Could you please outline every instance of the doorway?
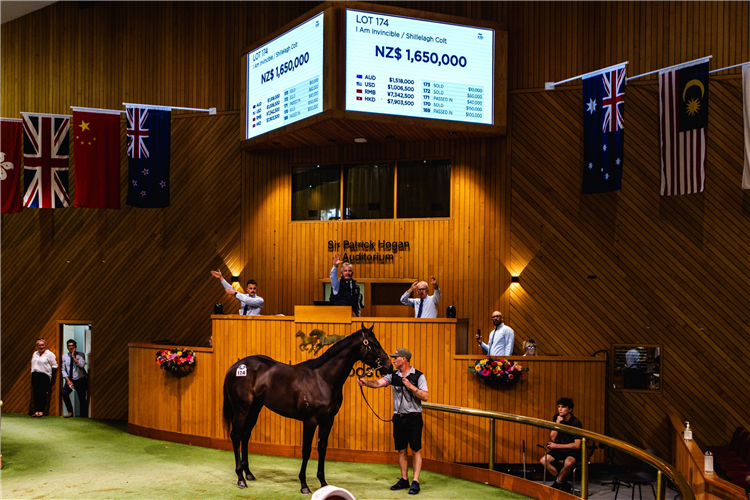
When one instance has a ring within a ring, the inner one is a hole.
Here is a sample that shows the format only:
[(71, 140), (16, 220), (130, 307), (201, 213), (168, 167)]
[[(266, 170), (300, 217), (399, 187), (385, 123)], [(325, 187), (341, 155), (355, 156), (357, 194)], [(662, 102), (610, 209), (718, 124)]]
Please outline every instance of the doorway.
[[(83, 413), (90, 417), (92, 408), (92, 397), (91, 399), (92, 387), (91, 366), (92, 360), (91, 353), (92, 335), (92, 322), (88, 321), (64, 320), (59, 320), (59, 334), (60, 356), (57, 362), (62, 369), (62, 358), (68, 354), (67, 341), (71, 339), (75, 341), (77, 345), (77, 351), (84, 354), (86, 362), (84, 368), (87, 374), (88, 379), (87, 404), (87, 411), (83, 412), (81, 408), (81, 400), (78, 393), (74, 390), (70, 395), (70, 400), (73, 407), (73, 413), (74, 417), (80, 417)], [(61, 416), (68, 413), (62, 397), (62, 390), (60, 390), (60, 399), (59, 403)]]

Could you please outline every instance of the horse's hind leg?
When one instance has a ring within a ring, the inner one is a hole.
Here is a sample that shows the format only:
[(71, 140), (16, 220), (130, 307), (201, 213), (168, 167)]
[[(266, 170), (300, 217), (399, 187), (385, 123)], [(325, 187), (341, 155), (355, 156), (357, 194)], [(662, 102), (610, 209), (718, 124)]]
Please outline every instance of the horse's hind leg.
[(246, 419), (241, 442), (241, 464), (242, 470), (245, 474), (247, 480), (254, 480), (256, 479), (249, 469), (248, 450), (248, 443), (253, 429), (257, 422), (262, 405), (253, 405), (249, 411)]
[(306, 494), (312, 494), (306, 482), (306, 472), (307, 464), (311, 454), (312, 442), (317, 424), (310, 421), (305, 421), (303, 427), (302, 465), (299, 476), (301, 484), (301, 493)]
[(327, 483), (325, 479), (325, 460), (329, 436), (334, 421), (332, 417), (330, 420), (320, 423), (318, 433), (318, 466), (317, 477), (321, 483), (321, 487), (327, 486)]
[(237, 484), (239, 488), (246, 488), (246, 483), (243, 474), (243, 467), (241, 457), (241, 445), (246, 442), (244, 437), (245, 433), (244, 429), (246, 416), (243, 412), (237, 412), (233, 419), (231, 431), (230, 435), (232, 442), (236, 466), (235, 471), (238, 478), (238, 482)]

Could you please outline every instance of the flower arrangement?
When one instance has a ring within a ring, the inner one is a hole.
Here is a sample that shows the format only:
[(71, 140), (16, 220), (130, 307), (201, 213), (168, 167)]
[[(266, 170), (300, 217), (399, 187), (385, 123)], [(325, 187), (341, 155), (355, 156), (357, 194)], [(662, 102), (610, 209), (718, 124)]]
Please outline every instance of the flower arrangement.
[(164, 349), (157, 352), (156, 357), (157, 364), (163, 369), (174, 374), (191, 370), (194, 366), (196, 358), (194, 351), (183, 348), (175, 347), (170, 350)]
[(525, 378), (529, 368), (525, 368), (516, 362), (503, 359), (493, 359), (488, 356), (486, 359), (482, 359), (474, 362), (469, 366), (468, 372), (476, 375), (479, 380), (487, 384), (498, 386), (509, 386), (517, 383), (520, 379)]

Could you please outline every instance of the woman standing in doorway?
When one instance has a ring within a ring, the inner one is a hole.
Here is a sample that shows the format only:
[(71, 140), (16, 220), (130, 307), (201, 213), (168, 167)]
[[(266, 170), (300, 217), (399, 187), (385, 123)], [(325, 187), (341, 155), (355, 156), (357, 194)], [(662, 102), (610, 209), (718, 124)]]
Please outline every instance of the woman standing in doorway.
[(45, 409), (53, 373), (53, 370), (59, 368), (54, 353), (46, 349), (46, 343), (44, 339), (38, 339), (37, 344), (37, 348), (32, 357), (31, 367), (32, 377), (32, 385), (34, 396), (34, 400), (35, 412), (32, 417), (42, 417)]

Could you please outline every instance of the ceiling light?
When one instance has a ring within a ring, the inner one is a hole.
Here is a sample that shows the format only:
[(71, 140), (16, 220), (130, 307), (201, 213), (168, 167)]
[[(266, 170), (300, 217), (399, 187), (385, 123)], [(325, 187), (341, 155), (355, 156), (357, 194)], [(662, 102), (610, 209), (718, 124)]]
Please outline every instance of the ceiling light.
[(354, 142), (359, 143), (366, 143), (367, 141), (368, 140), (364, 137), (356, 137), (355, 139), (354, 137)]

